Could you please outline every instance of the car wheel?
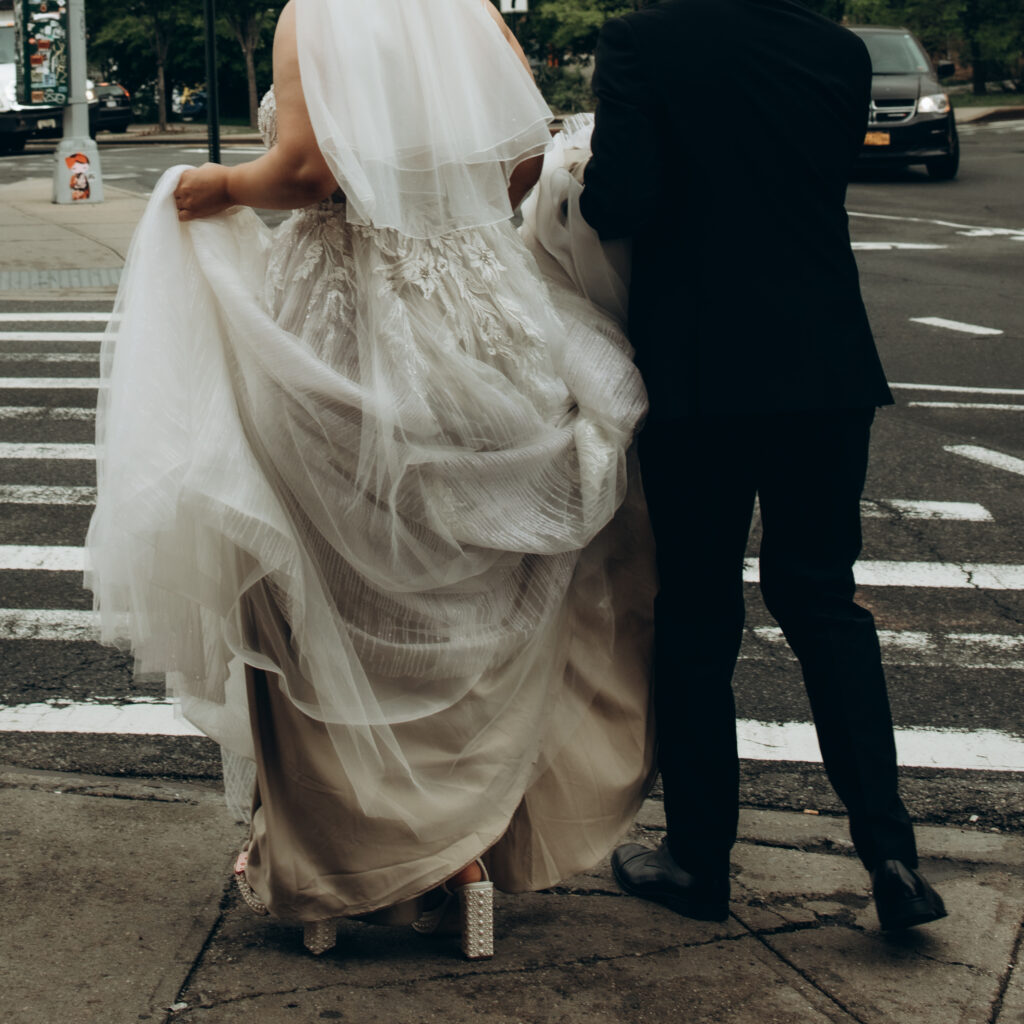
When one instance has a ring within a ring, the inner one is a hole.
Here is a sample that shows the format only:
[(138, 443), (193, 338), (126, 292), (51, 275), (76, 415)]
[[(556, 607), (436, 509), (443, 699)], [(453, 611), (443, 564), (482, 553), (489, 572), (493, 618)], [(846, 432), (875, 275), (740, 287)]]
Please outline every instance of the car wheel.
[(955, 178), (958, 172), (960, 157), (960, 146), (958, 137), (954, 129), (951, 152), (945, 156), (926, 161), (926, 169), (931, 178), (937, 180), (951, 180)]
[(13, 154), (17, 154), (23, 152), (25, 148), (26, 140), (22, 135), (21, 137), (13, 137), (0, 140), (0, 155)]

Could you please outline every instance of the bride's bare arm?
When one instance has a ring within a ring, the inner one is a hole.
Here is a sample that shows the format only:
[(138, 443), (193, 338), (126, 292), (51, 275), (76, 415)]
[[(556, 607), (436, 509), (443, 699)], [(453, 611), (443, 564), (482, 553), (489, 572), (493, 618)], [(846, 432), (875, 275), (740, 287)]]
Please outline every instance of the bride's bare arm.
[[(511, 176), (508, 192), (511, 207), (515, 210), (539, 179), (543, 164), (543, 156), (535, 156), (524, 161), (516, 166)], [(495, 6), (488, 0), (481, 0), (500, 28), (504, 36), (527, 71), (533, 76), (528, 60), (518, 41), (507, 25)]]
[(272, 209), (292, 209), (310, 205), (334, 193), (338, 185), (317, 144), (302, 91), (296, 42), (294, 4), (288, 3), (281, 13), (275, 33), (273, 60), (278, 139), (276, 145), (258, 159), (229, 168), (218, 164), (209, 164), (183, 173), (175, 194), (180, 220), (189, 220), (213, 215), (233, 205), (243, 205)]

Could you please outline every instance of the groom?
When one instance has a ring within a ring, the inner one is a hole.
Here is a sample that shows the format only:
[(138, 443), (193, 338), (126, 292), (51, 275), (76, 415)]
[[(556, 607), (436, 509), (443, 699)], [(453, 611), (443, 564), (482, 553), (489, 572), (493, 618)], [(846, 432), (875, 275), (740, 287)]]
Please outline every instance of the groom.
[(765, 601), (800, 662), (827, 773), (848, 812), (855, 848), (869, 872), (882, 928), (905, 928), (945, 916), (942, 900), (918, 873), (913, 827), (897, 792), (896, 754), (885, 681), (873, 616), (854, 602), (853, 566), (861, 546), (859, 511), (874, 409), (892, 402), (862, 302), (844, 206), (847, 179), (864, 137), (872, 66), (858, 37), (791, 0), (673, 0), (608, 21), (599, 37), (594, 84), (599, 107), (580, 208), (602, 239), (633, 238), (629, 331), (650, 395), (650, 414), (639, 442), (644, 484), (656, 538), (660, 589), (656, 606), (655, 701), (667, 824), (667, 838), (656, 851), (632, 844), (617, 849), (612, 864), (623, 889), (695, 918), (721, 920), (728, 915), (729, 855), (738, 827), (738, 767), (732, 677), (744, 629), (743, 560), (756, 496), (761, 512), (760, 584)]

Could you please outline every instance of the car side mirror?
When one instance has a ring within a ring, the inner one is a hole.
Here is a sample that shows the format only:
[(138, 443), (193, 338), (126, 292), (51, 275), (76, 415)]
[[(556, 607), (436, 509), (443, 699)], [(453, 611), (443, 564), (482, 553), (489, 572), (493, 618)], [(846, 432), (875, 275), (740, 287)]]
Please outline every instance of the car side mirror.
[(952, 77), (955, 73), (955, 64), (951, 60), (937, 63), (936, 72), (939, 79)]

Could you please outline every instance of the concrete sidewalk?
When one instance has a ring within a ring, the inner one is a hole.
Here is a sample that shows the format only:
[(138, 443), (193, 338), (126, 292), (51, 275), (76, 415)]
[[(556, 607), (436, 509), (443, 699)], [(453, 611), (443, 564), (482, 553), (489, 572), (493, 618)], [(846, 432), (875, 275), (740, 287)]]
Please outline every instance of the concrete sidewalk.
[[(429, 939), (408, 930), (345, 923), (336, 948), (318, 959), (303, 950), (299, 929), (253, 915), (232, 890), (231, 863), (244, 835), (214, 790), (186, 784), (77, 776), (11, 769), (0, 770), (4, 897), (0, 906), (0, 1018), (7, 1024), (123, 1024), (143, 1020), (189, 1024), (302, 1024), (323, 1019), (365, 1023), (610, 1024), (657, 1022), (753, 1024), (1017, 1024), (1024, 1019), (1024, 971), (1019, 964), (1024, 910), (1024, 845), (1020, 838), (938, 826), (918, 829), (924, 870), (946, 899), (950, 918), (911, 932), (887, 936), (879, 931), (865, 873), (852, 852), (843, 819), (746, 809), (733, 859), (733, 912), (725, 924), (694, 922), (619, 893), (607, 862), (551, 891), (497, 898), (495, 959), (472, 963), (462, 960), (455, 939)], [(653, 845), (664, 828), (661, 803), (649, 800), (632, 835)]]

